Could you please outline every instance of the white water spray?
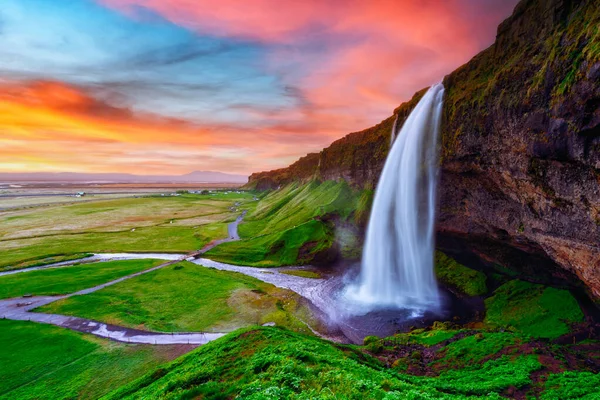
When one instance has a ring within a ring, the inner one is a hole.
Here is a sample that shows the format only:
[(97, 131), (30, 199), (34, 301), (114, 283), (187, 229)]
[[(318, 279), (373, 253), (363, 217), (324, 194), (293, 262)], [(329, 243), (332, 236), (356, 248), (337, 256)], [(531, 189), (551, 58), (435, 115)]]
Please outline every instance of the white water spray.
[(361, 273), (358, 282), (346, 288), (345, 297), (354, 303), (360, 304), (363, 311), (377, 308), (398, 307), (418, 310), (435, 309), (439, 308), (439, 295), (434, 273), (434, 246), (436, 193), (438, 170), (438, 135), (440, 128), (442, 104), (444, 89), (441, 83), (430, 88), (409, 116), (395, 140), (388, 156), (376, 191), (364, 248)]

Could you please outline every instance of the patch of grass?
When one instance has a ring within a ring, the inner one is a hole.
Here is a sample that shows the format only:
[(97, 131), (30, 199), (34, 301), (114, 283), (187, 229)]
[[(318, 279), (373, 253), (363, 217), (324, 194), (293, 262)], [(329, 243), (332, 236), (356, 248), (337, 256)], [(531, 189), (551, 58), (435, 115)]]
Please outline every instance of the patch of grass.
[(71, 261), (85, 258), (89, 257), (93, 255), (92, 253), (82, 253), (78, 254), (61, 255), (46, 257), (39, 259), (28, 261), (15, 265), (10, 268), (0, 268), (0, 270), (8, 270), (29, 268), (48, 265), (67, 261)]
[(478, 363), (486, 357), (491, 356), (508, 347), (522, 343), (527, 339), (520, 335), (510, 332), (480, 332), (477, 334), (470, 335), (447, 345), (444, 350), (444, 356), (435, 363), (442, 365), (455, 367), (459, 366), (464, 367)]
[(297, 276), (301, 277), (314, 279), (318, 279), (322, 278), (321, 274), (318, 273), (318, 272), (306, 270), (288, 269), (286, 270), (280, 270), (280, 272), (289, 275)]
[(439, 329), (437, 330), (426, 331), (418, 334), (414, 334), (410, 336), (410, 340), (416, 343), (421, 344), (427, 346), (432, 346), (451, 339), (461, 331), (451, 330), (441, 330)]
[[(448, 323), (439, 323), (437, 321), (431, 329), (416, 329), (410, 332), (404, 333), (399, 333), (393, 336), (377, 340), (386, 346), (401, 346), (411, 344), (418, 344), (426, 346), (434, 346), (451, 339), (462, 331), (458, 329), (447, 329)], [(365, 338), (365, 344), (367, 344), (367, 338)]]
[(299, 297), (294, 292), (278, 288), (242, 274), (202, 267), (188, 262), (181, 262), (128, 280), (87, 295), (71, 297), (42, 307), (38, 311), (76, 316), (118, 325), (154, 331), (215, 331), (219, 332), (232, 330), (243, 326), (273, 322), (301, 331), (309, 333), (308, 327), (301, 321), (309, 318), (304, 307), (298, 301)]
[(53, 326), (28, 322), (0, 320), (0, 364), (0, 398), (8, 400), (21, 399), (63, 399), (67, 398), (96, 399), (117, 387), (127, 383), (162, 364), (188, 351), (190, 346), (168, 346), (126, 345), (99, 339), (84, 334)]
[(567, 291), (517, 280), (513, 280), (503, 285), (495, 291), (493, 296), (486, 300), (487, 314), (485, 320), (487, 324), (494, 326), (507, 327), (511, 326), (523, 333), (536, 337), (553, 339), (569, 332), (569, 324), (582, 321), (584, 316), (575, 298)]
[(15, 240), (0, 242), (1, 263), (5, 268), (0, 267), (0, 270), (7, 269), (25, 259), (35, 259), (49, 255), (72, 254), (85, 252), (102, 253), (127, 252), (159, 252), (182, 253), (200, 249), (213, 240), (227, 237), (227, 224), (223, 223), (206, 225), (200, 228), (170, 225), (142, 228), (120, 232), (95, 232)]
[(452, 393), (470, 395), (487, 395), (494, 392), (500, 392), (509, 387), (521, 388), (533, 382), (530, 377), (531, 373), (543, 368), (535, 355), (512, 357), (504, 356), (497, 359), (487, 361), (481, 366), (475, 366), (460, 370), (450, 369), (441, 373), (438, 379), (432, 382), (432, 386), (445, 392)]
[(366, 225), (369, 217), (373, 202), (374, 198), (375, 190), (365, 189), (360, 193), (360, 197), (358, 199), (357, 206), (354, 218), (357, 224), (362, 225)]
[(572, 399), (591, 400), (598, 399), (598, 388), (600, 388), (600, 374), (588, 372), (582, 372), (569, 371), (556, 374), (550, 374), (545, 384), (545, 391), (541, 397), (544, 400)]
[(0, 298), (20, 297), (26, 294), (39, 295), (56, 295), (72, 293), (83, 289), (90, 288), (109, 281), (134, 273), (151, 268), (164, 262), (160, 260), (142, 259), (144, 260), (128, 260), (92, 263), (33, 271), (4, 276), (0, 276)]
[(454, 260), (440, 251), (436, 252), (435, 271), (437, 278), (446, 285), (455, 288), (459, 291), (469, 296), (481, 296), (487, 293), (486, 277), (485, 274), (467, 267)]

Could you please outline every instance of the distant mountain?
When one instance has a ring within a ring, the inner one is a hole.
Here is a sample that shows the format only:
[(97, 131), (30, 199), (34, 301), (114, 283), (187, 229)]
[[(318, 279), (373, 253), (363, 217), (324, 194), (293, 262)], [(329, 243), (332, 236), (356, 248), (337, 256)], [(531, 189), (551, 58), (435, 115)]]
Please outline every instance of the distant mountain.
[(142, 175), (111, 173), (73, 173), (69, 172), (59, 173), (45, 172), (23, 173), (0, 173), (0, 182), (64, 182), (69, 183), (73, 182), (84, 183), (97, 182), (108, 183), (238, 183), (243, 184), (248, 181), (248, 177), (243, 175), (230, 174), (212, 171), (195, 171), (187, 174), (175, 176), (163, 175)]

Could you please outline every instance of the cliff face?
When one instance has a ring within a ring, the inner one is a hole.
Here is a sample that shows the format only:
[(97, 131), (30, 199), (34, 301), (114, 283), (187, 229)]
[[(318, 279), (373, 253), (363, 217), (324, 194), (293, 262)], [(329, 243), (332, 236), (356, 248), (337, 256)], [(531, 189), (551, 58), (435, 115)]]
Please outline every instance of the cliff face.
[(551, 266), (552, 262), (575, 274), (592, 289), (594, 295), (600, 297), (600, 39), (598, 29), (600, 25), (600, 1), (579, 2), (562, 0), (528, 0), (520, 3), (512, 16), (500, 26), (496, 44), (444, 79), (447, 92), (444, 111), (441, 201), (439, 222), (440, 244), (450, 247), (461, 245), (490, 261), (520, 268), (524, 263)]
[[(546, 273), (551, 277), (577, 275), (596, 296), (600, 295), (600, 0), (524, 0), (516, 8), (512, 16), (499, 26), (496, 43), (445, 78), (446, 95), (443, 113), (439, 227), (439, 246), (450, 253), (474, 255), (487, 266), (498, 264), (520, 270), (531, 270), (532, 274)], [(323, 179), (343, 179), (358, 187), (375, 187), (390, 145), (390, 131), (397, 115), (399, 128), (425, 91), (421, 91), (410, 101), (396, 109), (393, 116), (372, 128), (345, 136), (320, 153), (309, 155), (286, 169), (251, 175), (250, 184), (260, 189), (271, 188), (294, 180)]]

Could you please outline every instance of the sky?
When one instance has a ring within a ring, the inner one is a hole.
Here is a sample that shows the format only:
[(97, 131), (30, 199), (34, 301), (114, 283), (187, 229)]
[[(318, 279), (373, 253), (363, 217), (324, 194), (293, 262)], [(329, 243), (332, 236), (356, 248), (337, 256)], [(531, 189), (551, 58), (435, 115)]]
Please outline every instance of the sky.
[(447, 74), (493, 43), (498, 24), (509, 15), (518, 0), (42, 0), (1, 0), (0, 5), (0, 172), (117, 172), (141, 174), (182, 174), (199, 169), (243, 174), (283, 167), (309, 152), (315, 152), (348, 133), (365, 129), (392, 115), (392, 110), (419, 90), (441, 80)]

